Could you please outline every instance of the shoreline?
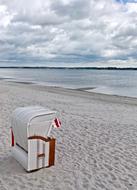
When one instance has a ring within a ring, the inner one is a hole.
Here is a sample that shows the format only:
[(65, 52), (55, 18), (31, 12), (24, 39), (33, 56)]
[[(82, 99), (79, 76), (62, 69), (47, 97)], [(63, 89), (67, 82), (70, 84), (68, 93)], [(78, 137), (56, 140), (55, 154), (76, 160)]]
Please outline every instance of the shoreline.
[(110, 88), (112, 87), (102, 86), (91, 86), (91, 87), (89, 86), (81, 87), (65, 85), (51, 84), (47, 82), (41, 81), (25, 80), (23, 79), (25, 78), (13, 78), (9, 76), (6, 77), (0, 77), (0, 81), (4, 81), (14, 83), (25, 84), (39, 86), (48, 87), (52, 87), (64, 89), (68, 89), (72, 90), (83, 91), (91, 93), (94, 93), (103, 95), (107, 95), (123, 97), (130, 98), (135, 98), (133, 99), (137, 98), (137, 91), (134, 91), (130, 93), (127, 91), (126, 90), (124, 95), (124, 89), (123, 92), (120, 88), (119, 92), (116, 87), (116, 89)]
[[(97, 100), (110, 102), (112, 101), (114, 103), (124, 103), (133, 105), (137, 105), (137, 97), (132, 97), (116, 95), (110, 94), (100, 93), (92, 91), (88, 91), (86, 90), (90, 88), (86, 88), (81, 88), (75, 89), (62, 87), (56, 86), (48, 86), (38, 83), (29, 82), (19, 81), (10, 81), (2, 80), (2, 83), (6, 84), (10, 84), (20, 86), (20, 85), (25, 87), (29, 87), (33, 89), (41, 90), (42, 91), (46, 91), (52, 93), (62, 94), (71, 96), (75, 96), (77, 95), (78, 97), (91, 99), (93, 100)], [(95, 89), (95, 87), (91, 88), (94, 89)]]
[(80, 70), (84, 70), (82, 69), (91, 70), (137, 70), (137, 67), (65, 67), (61, 66), (63, 67), (59, 67), (43, 66), (6, 66), (8, 67), (4, 66), (2, 67), (0, 67), (0, 69), (69, 69), (73, 70), (71, 69)]

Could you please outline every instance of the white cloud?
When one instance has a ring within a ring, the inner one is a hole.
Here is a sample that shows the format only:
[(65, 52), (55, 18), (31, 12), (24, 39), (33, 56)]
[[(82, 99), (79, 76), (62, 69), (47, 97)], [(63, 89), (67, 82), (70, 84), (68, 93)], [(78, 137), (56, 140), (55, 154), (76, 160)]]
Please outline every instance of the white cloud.
[(92, 61), (96, 62), (101, 61), (111, 64), (111, 60), (122, 60), (124, 59), (133, 63), (130, 59), (136, 60), (137, 58), (136, 54), (137, 42), (137, 3), (135, 2), (121, 3), (114, 0), (59, 0), (28, 0), (15, 0), (11, 1), (7, 0), (0, 0), (0, 33), (1, 37), (0, 44), (1, 44), (0, 51), (0, 60), (12, 60), (17, 59), (17, 61), (33, 60), (61, 62), (88, 62)]
[(3, 27), (6, 28), (9, 24), (11, 20), (13, 17), (13, 15), (11, 14), (9, 14), (8, 10), (7, 12), (7, 7), (4, 5), (0, 5), (0, 27), (3, 28)]

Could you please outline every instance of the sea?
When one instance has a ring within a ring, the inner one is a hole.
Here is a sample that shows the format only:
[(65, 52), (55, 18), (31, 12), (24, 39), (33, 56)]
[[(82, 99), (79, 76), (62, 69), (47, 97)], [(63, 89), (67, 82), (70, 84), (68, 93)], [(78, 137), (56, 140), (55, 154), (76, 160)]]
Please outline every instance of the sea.
[(79, 69), (73, 69), (63, 68), (59, 69), (53, 68), (0, 68), (0, 80), (4, 80), (9, 81), (29, 83), (40, 85), (53, 86), (72, 89), (76, 89), (106, 94), (124, 96), (132, 97), (136, 97), (137, 99), (137, 70), (131, 70), (107, 69), (83, 69), (85, 68)]

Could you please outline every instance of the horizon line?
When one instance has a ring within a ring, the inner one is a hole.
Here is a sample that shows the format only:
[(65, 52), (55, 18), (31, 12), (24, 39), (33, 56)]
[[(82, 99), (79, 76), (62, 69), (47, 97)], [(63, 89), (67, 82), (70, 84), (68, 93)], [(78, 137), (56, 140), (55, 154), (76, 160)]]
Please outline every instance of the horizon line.
[(58, 67), (52, 66), (54, 67), (46, 66), (0, 66), (0, 69), (4, 68), (7, 69), (5, 68), (17, 69), (15, 68), (20, 69), (85, 69), (89, 70), (87, 69), (91, 70), (89, 69), (93, 70), (91, 69), (96, 70), (137, 70), (137, 67)]

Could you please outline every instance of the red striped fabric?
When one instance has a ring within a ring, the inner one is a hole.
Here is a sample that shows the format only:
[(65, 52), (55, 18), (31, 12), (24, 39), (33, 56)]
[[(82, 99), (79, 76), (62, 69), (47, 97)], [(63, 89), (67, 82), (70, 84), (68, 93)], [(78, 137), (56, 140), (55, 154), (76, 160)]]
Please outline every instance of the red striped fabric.
[(12, 128), (11, 129), (11, 146), (14, 146), (14, 134)]
[(61, 121), (57, 118), (55, 118), (54, 121), (54, 127), (57, 128), (61, 127)]

